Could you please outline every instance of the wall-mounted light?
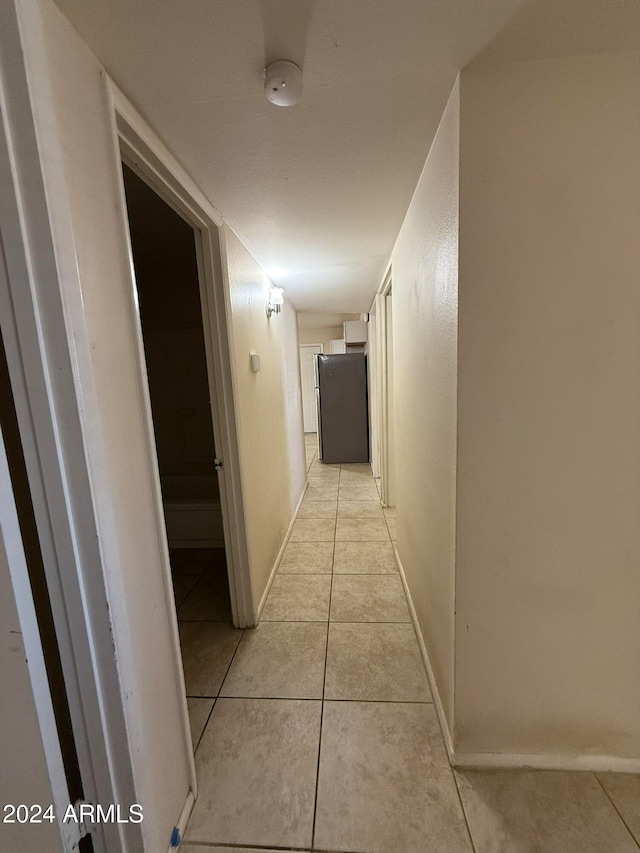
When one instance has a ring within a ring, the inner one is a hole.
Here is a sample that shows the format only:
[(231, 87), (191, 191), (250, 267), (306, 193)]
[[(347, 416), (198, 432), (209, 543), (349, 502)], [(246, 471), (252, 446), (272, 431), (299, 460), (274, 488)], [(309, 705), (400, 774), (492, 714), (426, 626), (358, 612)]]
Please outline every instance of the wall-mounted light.
[(272, 286), (269, 291), (269, 297), (266, 309), (267, 317), (270, 318), (273, 313), (279, 314), (284, 301), (284, 293), (282, 287)]

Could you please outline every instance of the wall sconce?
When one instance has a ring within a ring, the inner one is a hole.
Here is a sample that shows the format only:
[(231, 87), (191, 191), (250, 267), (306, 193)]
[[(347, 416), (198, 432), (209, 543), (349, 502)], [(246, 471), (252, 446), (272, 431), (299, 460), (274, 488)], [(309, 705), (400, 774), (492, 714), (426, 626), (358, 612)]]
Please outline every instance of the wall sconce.
[(272, 286), (269, 291), (269, 297), (266, 309), (267, 317), (270, 318), (273, 313), (279, 314), (284, 301), (284, 293), (282, 287)]

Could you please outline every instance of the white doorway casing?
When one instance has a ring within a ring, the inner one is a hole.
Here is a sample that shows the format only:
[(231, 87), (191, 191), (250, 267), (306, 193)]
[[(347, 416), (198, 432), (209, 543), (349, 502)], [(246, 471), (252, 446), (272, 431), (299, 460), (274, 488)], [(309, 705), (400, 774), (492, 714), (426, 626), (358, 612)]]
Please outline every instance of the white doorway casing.
[[(233, 621), (236, 627), (246, 627), (255, 623), (255, 610), (252, 597), (247, 554), (232, 383), (221, 255), (221, 223), (220, 218), (151, 132), (115, 85), (110, 82), (109, 89), (117, 121), (119, 150), (123, 160), (153, 188), (162, 198), (191, 224), (195, 231), (205, 347), (216, 450), (222, 458), (223, 466), (218, 472)], [(143, 341), (135, 294), (135, 282), (132, 277), (132, 310), (140, 361), (142, 392), (146, 400), (145, 413), (150, 464), (157, 476), (157, 463), (153, 433), (153, 424), (147, 384)], [(154, 487), (159, 525), (165, 527), (159, 478), (154, 476)], [(124, 224), (131, 268), (133, 264), (123, 187), (121, 183), (121, 198), (125, 219)], [(168, 570), (167, 583), (172, 581)]]
[(380, 415), (379, 411), (380, 383), (379, 348), (378, 335), (378, 294), (373, 300), (369, 313), (369, 327), (367, 345), (367, 353), (369, 405), (370, 439), (370, 451), (372, 472), (374, 479), (379, 479), (381, 467), (380, 460)]
[[(123, 680), (115, 654), (117, 605), (110, 593), (110, 580), (104, 571), (105, 545), (95, 516), (96, 480), (103, 471), (88, 470), (84, 425), (95, 416), (94, 396), (88, 385), (81, 394), (79, 386), (88, 376), (79, 364), (90, 349), (80, 288), (80, 272), (63, 155), (54, 129), (57, 125), (56, 99), (66, 87), (73, 110), (85, 111), (88, 102), (105, 102), (105, 91), (95, 73), (83, 84), (50, 67), (62, 57), (79, 59), (71, 29), (62, 26), (57, 9), (18, 1), (0, 4), (0, 54), (2, 58), (0, 146), (0, 221), (6, 276), (0, 276), (0, 318), (16, 411), (63, 670), (85, 798), (97, 803), (135, 802), (131, 741), (123, 699)], [(95, 853), (143, 850), (142, 825), (99, 826), (93, 837)], [(40, 641), (32, 622), (24, 637), (25, 647)], [(85, 136), (81, 146), (92, 153), (94, 165), (101, 158)], [(21, 600), (16, 600), (21, 625), (30, 625)], [(34, 695), (39, 716), (46, 700)], [(74, 71), (85, 70), (84, 54)], [(75, 117), (64, 127), (72, 133)], [(96, 205), (105, 206), (103, 197)]]
[[(108, 79), (107, 84), (112, 113), (116, 122), (116, 153), (194, 228), (206, 358), (216, 452), (224, 463), (218, 472), (232, 617), (235, 627), (246, 627), (255, 624), (255, 609), (249, 572), (232, 380), (227, 319), (226, 280), (222, 261), (223, 234), (221, 218), (115, 85)], [(123, 181), (119, 182), (121, 222), (128, 251), (131, 274), (130, 287), (130, 315), (139, 355), (139, 387), (146, 428), (145, 442), (158, 533), (163, 553), (162, 576), (173, 645), (175, 677), (182, 704), (182, 729), (190, 771), (190, 788), (178, 823), (180, 830), (184, 831), (197, 794), (197, 787), (177, 625), (154, 432), (141, 324), (137, 302), (133, 260)]]
[[(0, 429), (0, 624), (1, 628), (0, 667), (3, 683), (8, 686), (0, 706), (0, 730), (10, 732), (9, 743), (3, 745), (3, 760), (9, 767), (21, 765), (22, 772), (17, 776), (4, 773), (0, 778), (0, 798), (3, 804), (36, 803), (54, 803), (56, 816), (62, 815), (70, 801), (62, 751), (57, 729), (53, 702), (48, 687), (48, 676), (14, 494), (3, 436)], [(13, 820), (3, 824), (0, 830), (3, 849), (20, 850), (28, 843), (33, 848), (71, 853), (77, 840), (77, 826), (60, 821), (50, 822), (46, 819), (22, 826), (11, 814), (4, 813)]]
[(393, 306), (391, 280), (389, 279), (383, 290), (384, 320), (384, 349), (383, 354), (384, 360), (383, 381), (384, 391), (383, 404), (384, 408), (383, 425), (384, 442), (383, 447), (383, 466), (384, 476), (382, 486), (382, 498), (385, 505), (393, 508), (396, 504), (395, 471), (395, 402), (394, 369), (393, 324)]
[(396, 505), (395, 480), (395, 426), (392, 287), (391, 268), (389, 269), (372, 303), (370, 314), (369, 363), (370, 375), (371, 449), (373, 475), (380, 478), (381, 499), (384, 506), (392, 507)]
[(300, 356), (301, 388), (302, 392), (304, 433), (313, 433), (318, 431), (317, 418), (316, 385), (316, 371), (315, 356), (323, 352), (323, 344), (307, 344), (299, 346)]

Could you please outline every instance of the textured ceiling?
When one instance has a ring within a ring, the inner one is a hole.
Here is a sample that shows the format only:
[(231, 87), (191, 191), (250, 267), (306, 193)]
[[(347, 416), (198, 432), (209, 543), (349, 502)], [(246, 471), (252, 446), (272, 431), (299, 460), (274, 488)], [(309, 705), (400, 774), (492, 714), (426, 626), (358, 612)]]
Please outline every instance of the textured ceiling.
[[(300, 311), (365, 312), (382, 276), (457, 71), (476, 56), (524, 4), (519, 0), (223, 0), (57, 0), (59, 6), (120, 86), (163, 139), (258, 260)], [(305, 92), (302, 104), (285, 110), (272, 105), (263, 96), (263, 67), (278, 57), (293, 60), (303, 67)]]
[(635, 50), (640, 49), (640, 0), (534, 0), (527, 3), (492, 40), (476, 60), (476, 65), (503, 62), (517, 62), (541, 60), (565, 56)]

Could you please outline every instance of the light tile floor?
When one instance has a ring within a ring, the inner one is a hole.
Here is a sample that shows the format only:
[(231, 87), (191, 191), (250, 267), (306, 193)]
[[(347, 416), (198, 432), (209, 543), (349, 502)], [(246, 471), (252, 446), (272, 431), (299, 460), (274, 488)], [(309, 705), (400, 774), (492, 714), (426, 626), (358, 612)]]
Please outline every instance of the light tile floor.
[(183, 602), (179, 614), (200, 793), (181, 848), (186, 853), (226, 853), (325, 851), (340, 853), (626, 853), (640, 849), (640, 778), (613, 774), (520, 771), (452, 771), (449, 765), (394, 556), (395, 511), (382, 510), (368, 465), (324, 466), (315, 459), (315, 436), (307, 438), (308, 489), (257, 629), (243, 631), (230, 628), (205, 588), (182, 583)]

